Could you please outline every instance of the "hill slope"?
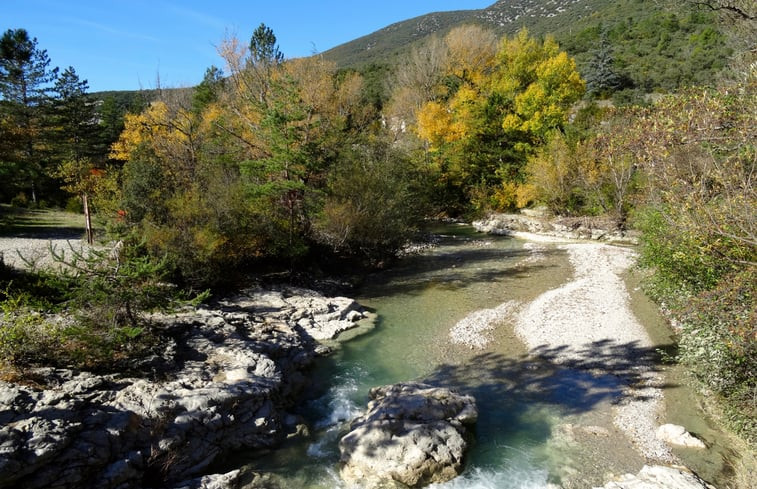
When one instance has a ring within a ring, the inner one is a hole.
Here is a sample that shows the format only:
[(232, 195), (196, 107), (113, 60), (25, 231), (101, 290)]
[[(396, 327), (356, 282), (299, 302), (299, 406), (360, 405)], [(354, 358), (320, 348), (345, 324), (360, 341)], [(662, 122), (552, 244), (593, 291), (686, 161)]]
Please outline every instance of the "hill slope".
[(410, 44), (436, 33), (443, 34), (458, 25), (469, 23), (476, 23), (496, 30), (499, 34), (512, 33), (524, 27), (537, 34), (553, 31), (556, 26), (591, 15), (593, 12), (611, 7), (615, 3), (604, 0), (500, 0), (489, 7), (478, 10), (464, 10), (432, 13), (396, 23), (362, 37), (333, 48), (323, 53), (324, 57), (336, 61), (340, 66), (348, 67), (384, 61), (397, 55)]
[(551, 34), (577, 61), (582, 75), (586, 76), (603, 35), (609, 42), (615, 69), (630, 81), (625, 88), (634, 87), (644, 91), (674, 89), (684, 85), (711, 82), (727, 62), (731, 52), (727, 38), (718, 27), (714, 13), (681, 4), (665, 3), (652, 0), (501, 0), (484, 9), (432, 13), (393, 24), (377, 31), (324, 52), (323, 56), (336, 62), (340, 67), (360, 69), (370, 65), (394, 65), (414, 45), (434, 34), (443, 35), (456, 26), (473, 23), (492, 29), (499, 35), (511, 35), (525, 27), (533, 35)]

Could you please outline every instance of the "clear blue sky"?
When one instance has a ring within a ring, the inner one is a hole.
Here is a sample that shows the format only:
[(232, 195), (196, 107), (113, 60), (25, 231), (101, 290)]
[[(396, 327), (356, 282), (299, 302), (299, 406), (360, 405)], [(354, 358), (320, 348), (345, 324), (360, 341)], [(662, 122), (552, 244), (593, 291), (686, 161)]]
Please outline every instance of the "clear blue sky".
[(73, 66), (80, 78), (89, 80), (90, 91), (154, 88), (159, 73), (161, 85), (168, 87), (194, 85), (201, 80), (206, 68), (212, 65), (223, 67), (223, 62), (215, 51), (228, 32), (246, 41), (261, 22), (273, 29), (282, 51), (287, 58), (304, 56), (324, 50), (375, 31), (392, 23), (436, 11), (478, 9), (492, 4), (495, 0), (382, 0), (378, 1), (294, 0), (263, 1), (251, 0), (0, 0), (1, 30), (23, 28), (38, 40), (38, 46), (47, 51), (53, 65), (63, 68)]

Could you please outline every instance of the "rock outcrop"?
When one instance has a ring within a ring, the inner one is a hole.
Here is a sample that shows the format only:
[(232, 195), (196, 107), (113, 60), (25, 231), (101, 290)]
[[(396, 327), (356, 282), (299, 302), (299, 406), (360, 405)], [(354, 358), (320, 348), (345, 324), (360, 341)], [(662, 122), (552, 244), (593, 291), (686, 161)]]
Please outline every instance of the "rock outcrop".
[(287, 322), (300, 328), (308, 335), (318, 341), (333, 339), (340, 333), (355, 326), (355, 322), (367, 316), (359, 304), (353, 300), (345, 297), (325, 297), (319, 293), (311, 290), (294, 287), (282, 287), (277, 289), (254, 289), (248, 290), (228, 301), (221, 301), (222, 306), (230, 304), (233, 309), (240, 309), (244, 311), (264, 312), (268, 318), (277, 319)]
[(447, 481), (457, 476), (461, 471), (467, 444), (467, 426), (475, 422), (478, 416), (474, 398), (455, 393), (447, 389), (419, 383), (402, 383), (371, 389), (367, 412), (352, 423), (350, 432), (339, 443), (342, 464), (341, 477), (348, 482), (359, 482), (368, 487), (378, 487), (388, 481), (396, 481), (411, 487)]
[(286, 411), (307, 383), (303, 370), (313, 361), (318, 348), (313, 327), (328, 336), (362, 316), (358, 306), (348, 299), (325, 298), (314, 292), (300, 289), (276, 292), (268, 302), (266, 292), (256, 290), (219, 303), (218, 308), (198, 310), (156, 319), (174, 340), (163, 356), (154, 363), (163, 369), (149, 379), (39, 368), (34, 377), (45, 379), (45, 389), (0, 381), (0, 488), (139, 488), (177, 483), (177, 487), (233, 487), (234, 475), (201, 478), (219, 456), (232, 450), (271, 447), (284, 439), (289, 432), (297, 431)]
[(695, 474), (684, 467), (672, 466), (658, 466), (644, 466), (637, 475), (627, 474), (614, 481), (608, 483), (600, 488), (594, 489), (714, 489), (714, 487), (705, 482)]

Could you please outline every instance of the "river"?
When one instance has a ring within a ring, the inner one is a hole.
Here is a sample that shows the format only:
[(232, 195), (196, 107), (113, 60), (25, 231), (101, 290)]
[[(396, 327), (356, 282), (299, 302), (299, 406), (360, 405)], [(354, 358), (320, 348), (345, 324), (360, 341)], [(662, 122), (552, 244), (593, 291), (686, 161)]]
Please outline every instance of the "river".
[[(476, 349), (450, 342), (449, 330), (473, 311), (492, 308), (509, 301), (525, 303), (569, 280), (573, 272), (566, 252), (555, 246), (543, 245), (536, 250), (523, 240), (477, 234), (469, 226), (447, 225), (433, 229), (439, 243), (429, 251), (405, 258), (393, 268), (370, 275), (358, 291), (357, 300), (376, 314), (375, 320), (342, 338), (334, 354), (319, 361), (313, 374), (312, 398), (298, 410), (310, 424), (312, 436), (287, 443), (284, 447), (266, 453), (240, 454), (250, 472), (271, 473), (270, 487), (315, 489), (345, 487), (338, 477), (338, 440), (367, 403), (370, 387), (414, 379), (453, 388), (476, 397), (480, 415), (464, 473), (453, 481), (431, 487), (455, 489), (540, 489), (553, 484), (568, 488), (581, 488), (601, 485), (614, 475), (637, 472), (645, 462), (632, 443), (613, 423), (613, 407), (623, 398), (623, 388), (617, 376), (553, 363), (545, 353), (541, 358), (530, 355), (506, 319), (496, 326), (485, 349)], [(727, 478), (728, 447), (721, 434), (698, 410), (693, 395), (675, 375), (667, 374), (677, 381), (666, 384), (667, 418), (685, 424), (712, 445), (706, 452), (676, 451), (676, 455), (710, 481)], [(655, 309), (630, 278), (633, 310), (656, 344), (664, 347), (671, 343), (670, 334)], [(670, 367), (659, 365), (661, 372)]]

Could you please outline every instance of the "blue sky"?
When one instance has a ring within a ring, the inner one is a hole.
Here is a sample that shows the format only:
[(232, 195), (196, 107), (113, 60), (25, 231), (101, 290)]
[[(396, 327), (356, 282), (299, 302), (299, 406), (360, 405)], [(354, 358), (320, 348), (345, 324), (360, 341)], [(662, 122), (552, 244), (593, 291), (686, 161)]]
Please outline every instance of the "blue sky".
[(322, 51), (372, 32), (392, 23), (430, 12), (482, 8), (492, 4), (495, 0), (384, 0), (371, 2), (323, 0), (318, 1), (284, 0), (273, 1), (231, 0), (0, 0), (1, 30), (23, 28), (38, 40), (38, 46), (47, 51), (54, 65), (62, 68), (73, 66), (80, 78), (89, 80), (90, 91), (154, 88), (159, 75), (161, 86), (171, 87), (194, 85), (201, 80), (206, 68), (212, 65), (223, 67), (223, 62), (215, 51), (228, 32), (246, 41), (261, 22), (272, 28), (286, 57), (299, 57)]

